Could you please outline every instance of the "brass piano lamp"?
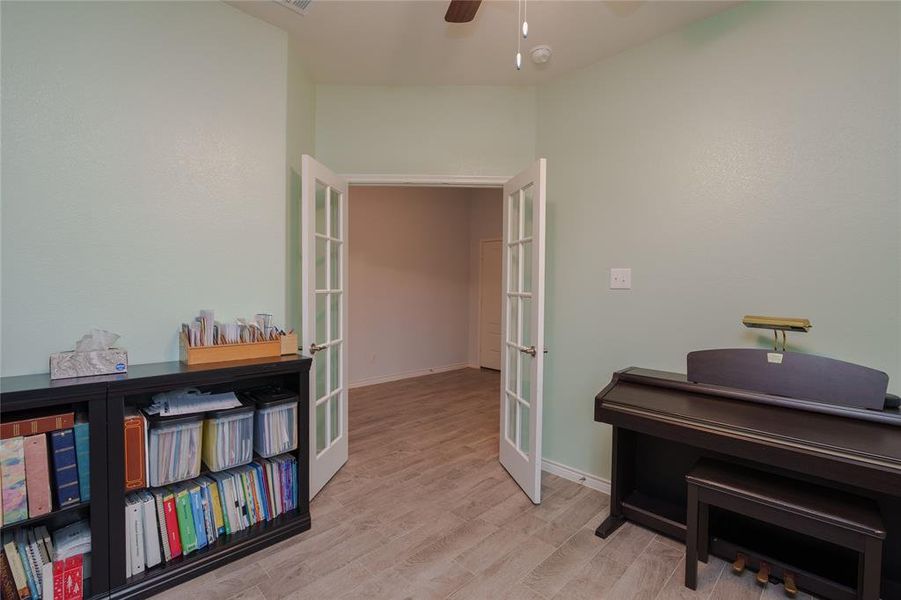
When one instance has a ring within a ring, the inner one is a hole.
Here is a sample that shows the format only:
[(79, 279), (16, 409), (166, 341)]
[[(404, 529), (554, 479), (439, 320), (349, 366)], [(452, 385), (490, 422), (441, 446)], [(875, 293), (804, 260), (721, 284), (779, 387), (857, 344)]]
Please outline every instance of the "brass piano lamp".
[(812, 326), (808, 319), (747, 315), (743, 317), (742, 322), (747, 328), (765, 329), (769, 329), (773, 330), (774, 336), (774, 351), (778, 351), (778, 332), (782, 331), (782, 352), (786, 351), (786, 331), (807, 332)]

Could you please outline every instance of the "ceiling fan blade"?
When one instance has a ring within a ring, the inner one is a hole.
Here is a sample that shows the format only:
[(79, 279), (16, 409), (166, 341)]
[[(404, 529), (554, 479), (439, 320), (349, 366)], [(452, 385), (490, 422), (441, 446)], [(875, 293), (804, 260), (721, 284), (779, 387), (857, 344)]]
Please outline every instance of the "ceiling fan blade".
[(451, 23), (466, 23), (473, 20), (477, 12), (482, 0), (451, 0), (445, 16), (445, 21)]

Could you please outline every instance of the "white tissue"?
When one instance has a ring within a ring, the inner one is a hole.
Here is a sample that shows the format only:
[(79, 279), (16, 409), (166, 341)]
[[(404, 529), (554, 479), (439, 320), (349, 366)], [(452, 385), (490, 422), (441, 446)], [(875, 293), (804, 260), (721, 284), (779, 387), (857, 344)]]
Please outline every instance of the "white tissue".
[(120, 337), (118, 334), (109, 331), (98, 329), (92, 329), (79, 340), (75, 344), (75, 352), (81, 352), (111, 349)]

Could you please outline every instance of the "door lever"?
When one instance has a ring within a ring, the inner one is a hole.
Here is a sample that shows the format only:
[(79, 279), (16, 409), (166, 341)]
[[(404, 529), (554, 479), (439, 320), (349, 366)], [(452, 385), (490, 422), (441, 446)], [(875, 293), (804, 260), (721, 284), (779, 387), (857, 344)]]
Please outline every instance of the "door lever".
[[(535, 346), (534, 345), (527, 348), (519, 348), (519, 351), (525, 354), (529, 354), (530, 356), (535, 357), (537, 353)], [(544, 355), (548, 353), (548, 350), (546, 347), (543, 351)]]
[(327, 345), (319, 345), (315, 343), (311, 343), (310, 346), (310, 352), (311, 356), (318, 352), (318, 351), (323, 350), (327, 348)]

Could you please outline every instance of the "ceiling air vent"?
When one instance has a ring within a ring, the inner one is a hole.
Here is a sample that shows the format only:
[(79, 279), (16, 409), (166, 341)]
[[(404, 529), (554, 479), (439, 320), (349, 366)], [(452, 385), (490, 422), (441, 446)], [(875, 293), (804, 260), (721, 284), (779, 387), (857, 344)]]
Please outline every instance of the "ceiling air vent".
[(312, 0), (278, 0), (278, 4), (286, 7), (301, 15), (306, 15)]

